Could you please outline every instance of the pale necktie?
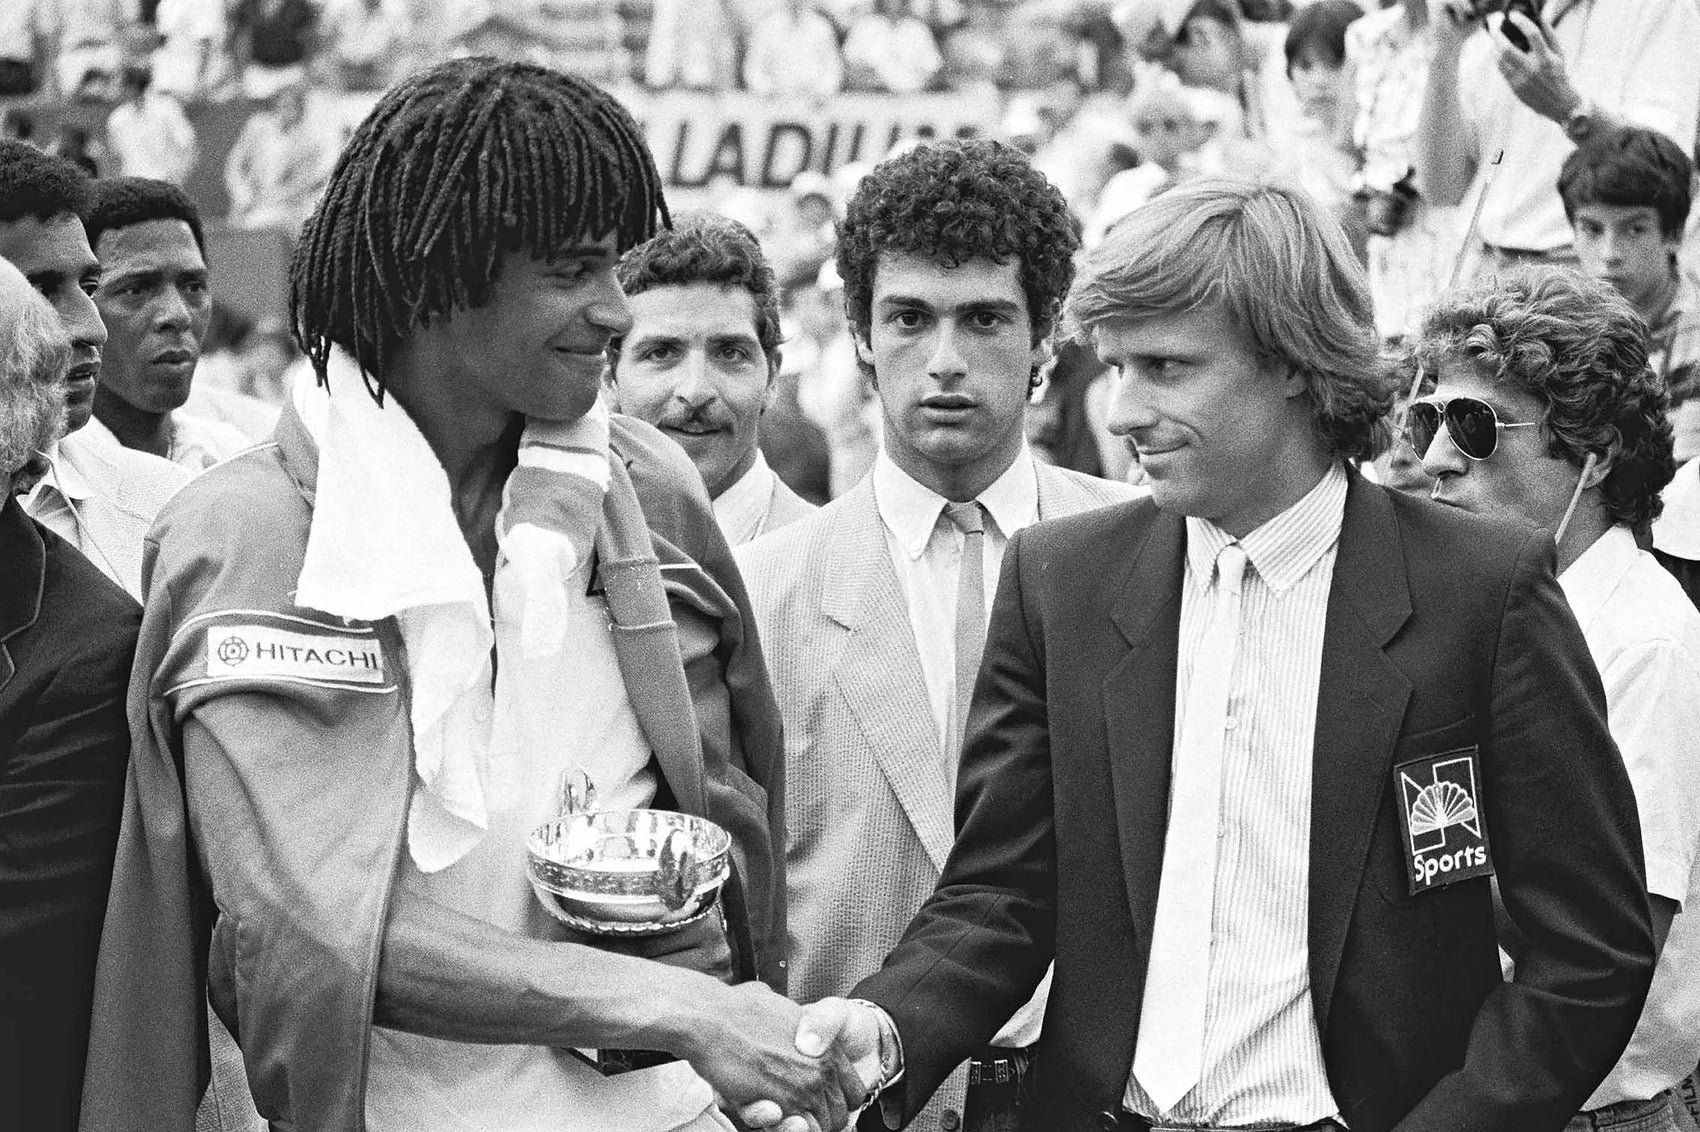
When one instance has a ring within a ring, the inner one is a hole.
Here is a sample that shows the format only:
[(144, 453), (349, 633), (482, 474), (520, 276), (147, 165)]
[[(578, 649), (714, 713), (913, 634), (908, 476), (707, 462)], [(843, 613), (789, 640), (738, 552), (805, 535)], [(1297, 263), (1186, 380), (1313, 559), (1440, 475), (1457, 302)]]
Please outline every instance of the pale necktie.
[(1174, 760), (1169, 819), (1133, 1069), (1136, 1079), (1164, 1115), (1198, 1083), (1203, 1070), (1204, 1022), (1212, 933), (1212, 917), (1220, 812), (1220, 793), (1228, 701), (1239, 627), (1242, 577), (1247, 558), (1242, 548), (1231, 543), (1218, 553), (1216, 592), (1207, 627), (1194, 660), (1181, 722), (1179, 750)]
[(955, 771), (960, 756), (966, 717), (984, 648), (986, 626), (984, 592), (984, 526), (982, 505), (977, 502), (946, 503), (945, 514), (963, 534), (955, 622), (955, 666), (956, 696), (954, 722), (945, 759), (953, 784)]

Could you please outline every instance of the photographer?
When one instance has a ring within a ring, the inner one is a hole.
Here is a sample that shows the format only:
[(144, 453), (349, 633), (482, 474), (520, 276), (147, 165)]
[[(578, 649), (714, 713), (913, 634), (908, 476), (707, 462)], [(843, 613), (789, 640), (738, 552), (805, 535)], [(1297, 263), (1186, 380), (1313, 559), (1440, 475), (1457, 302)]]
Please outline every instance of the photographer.
[(1416, 163), (1419, 186), (1434, 204), (1451, 205), (1462, 201), (1477, 173), (1503, 149), (1503, 170), (1485, 202), (1478, 227), (1488, 268), (1523, 261), (1574, 263), (1570, 231), (1555, 186), (1562, 163), (1575, 145), (1608, 128), (1628, 124), (1646, 125), (1677, 139), (1694, 138), (1700, 99), (1700, 73), (1691, 56), (1700, 38), (1700, 7), (1691, 0), (1640, 0), (1633, 4), (1609, 4), (1599, 0), (1549, 0), (1542, 11), (1537, 0), (1429, 0), (1434, 48), (1419, 126)]

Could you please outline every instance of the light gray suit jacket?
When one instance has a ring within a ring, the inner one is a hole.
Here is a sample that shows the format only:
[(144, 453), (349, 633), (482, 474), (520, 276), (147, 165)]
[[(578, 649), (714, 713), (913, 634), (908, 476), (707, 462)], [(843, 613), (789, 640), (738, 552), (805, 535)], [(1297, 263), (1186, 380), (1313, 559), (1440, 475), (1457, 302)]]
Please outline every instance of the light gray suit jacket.
[[(800, 1002), (844, 993), (879, 965), (934, 887), (954, 838), (954, 804), (941, 767), (938, 739), (910, 619), (891, 560), (869, 476), (849, 492), (803, 520), (737, 549), (782, 715), (785, 737), (790, 994)], [(1128, 486), (1037, 463), (1040, 521), (1126, 500), (1136, 492)], [(935, 1130), (948, 1108), (960, 1113), (966, 1074), (959, 1070), (912, 1126)]]

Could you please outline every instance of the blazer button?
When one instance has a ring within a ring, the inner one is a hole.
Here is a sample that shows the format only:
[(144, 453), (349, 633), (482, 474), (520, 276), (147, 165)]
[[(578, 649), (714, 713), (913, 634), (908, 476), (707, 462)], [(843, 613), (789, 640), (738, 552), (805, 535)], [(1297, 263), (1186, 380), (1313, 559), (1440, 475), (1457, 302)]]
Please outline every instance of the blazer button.
[(1101, 1132), (1115, 1132), (1120, 1126), (1121, 1122), (1119, 1114), (1112, 1111), (1106, 1110), (1097, 1114), (1094, 1123)]
[(959, 1132), (962, 1123), (960, 1114), (955, 1109), (947, 1109), (942, 1112), (940, 1119), (940, 1126), (941, 1132)]

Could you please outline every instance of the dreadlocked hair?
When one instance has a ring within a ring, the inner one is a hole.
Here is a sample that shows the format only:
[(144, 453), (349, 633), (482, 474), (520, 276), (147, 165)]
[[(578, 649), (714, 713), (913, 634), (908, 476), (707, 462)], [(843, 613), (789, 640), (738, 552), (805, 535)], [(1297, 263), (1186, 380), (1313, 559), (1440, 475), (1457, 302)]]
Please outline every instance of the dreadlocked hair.
[(671, 225), (659, 175), (636, 121), (613, 97), (585, 80), (531, 64), (465, 57), (411, 76), (388, 91), (353, 134), (295, 247), (289, 272), (293, 335), (324, 383), (329, 356), (338, 347), (355, 357), (370, 394), (381, 404), (387, 367), (408, 330), (488, 302), (502, 255), (516, 251), (547, 258), (578, 244), (613, 236), (620, 254)]

